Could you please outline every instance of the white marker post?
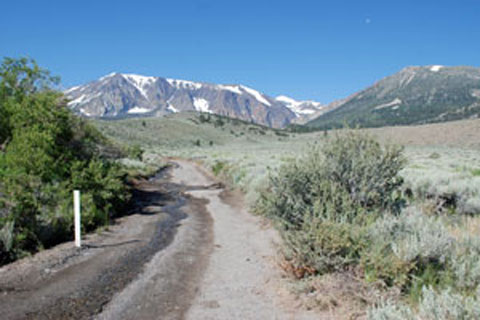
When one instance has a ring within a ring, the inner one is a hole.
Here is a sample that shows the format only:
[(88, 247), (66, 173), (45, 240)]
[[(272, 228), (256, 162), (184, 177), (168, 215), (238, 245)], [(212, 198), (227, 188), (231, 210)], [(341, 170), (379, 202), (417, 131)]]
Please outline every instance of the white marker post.
[(81, 247), (81, 230), (80, 207), (81, 209), (80, 202), (80, 191), (78, 190), (74, 190), (74, 218), (75, 238), (75, 246), (77, 247)]

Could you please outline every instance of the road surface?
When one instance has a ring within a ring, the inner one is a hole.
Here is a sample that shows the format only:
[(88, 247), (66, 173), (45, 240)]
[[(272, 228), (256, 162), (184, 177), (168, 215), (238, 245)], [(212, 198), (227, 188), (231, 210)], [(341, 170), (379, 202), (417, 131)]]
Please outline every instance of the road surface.
[(245, 210), (241, 196), (227, 191), (201, 167), (194, 163), (185, 161), (175, 161), (169, 171), (141, 184), (135, 195), (137, 206), (132, 214), (122, 218), (107, 230), (86, 236), (83, 249), (74, 248), (72, 241), (0, 268), (0, 310), (4, 319), (316, 319), (315, 313), (300, 310), (285, 288), (284, 278), (276, 263), (278, 236), (262, 219), (253, 216)]

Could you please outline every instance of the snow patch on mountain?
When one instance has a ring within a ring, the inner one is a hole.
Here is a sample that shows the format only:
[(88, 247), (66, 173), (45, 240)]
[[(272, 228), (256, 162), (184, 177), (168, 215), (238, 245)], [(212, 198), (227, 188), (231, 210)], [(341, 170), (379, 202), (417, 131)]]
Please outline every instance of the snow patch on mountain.
[(416, 74), (414, 73), (412, 73), (403, 85), (404, 87), (408, 85), (408, 83), (409, 85), (411, 81), (415, 78)]
[(203, 112), (213, 113), (209, 108), (209, 102), (206, 100), (202, 98), (194, 98), (193, 104), (196, 111)]
[(439, 65), (434, 65), (430, 67), (430, 71), (435, 72), (437, 72), (445, 66)]
[(75, 86), (73, 87), (72, 87), (66, 90), (64, 93), (67, 94), (74, 91), (78, 89), (82, 89), (81, 86)]
[(75, 99), (67, 103), (68, 106), (76, 105), (81, 103), (85, 100), (86, 96), (87, 95), (83, 94), (81, 95)]
[(298, 115), (300, 114), (309, 115), (314, 114), (316, 111), (312, 109), (296, 109), (298, 110), (291, 109), (292, 111)]
[(201, 88), (202, 88), (202, 84), (191, 81), (186, 80), (182, 80), (167, 78), (166, 81), (171, 85), (178, 89), (184, 89), (197, 90)]
[(134, 108), (129, 109), (127, 113), (130, 114), (141, 114), (150, 112), (152, 110), (148, 110), (150, 109), (135, 106)]
[(134, 86), (147, 100), (148, 98), (146, 88), (157, 80), (153, 77), (142, 76), (134, 74), (122, 74), (122, 76)]
[(81, 94), (80, 96), (73, 100), (67, 103), (68, 106), (73, 106), (81, 104), (83, 104), (83, 105), (89, 102), (93, 99), (100, 97), (102, 93), (100, 91), (98, 94), (92, 95), (89, 96), (85, 94)]
[(388, 103), (382, 104), (375, 107), (374, 110), (378, 110), (390, 107), (395, 107), (391, 109), (395, 110), (398, 109), (399, 105), (402, 104), (402, 100), (398, 98), (395, 98), (394, 100)]
[(274, 98), (278, 101), (283, 102), (290, 105), (298, 105), (299, 103), (298, 101), (294, 100), (294, 99), (287, 96), (281, 95)]
[(88, 117), (90, 117), (93, 115), (84, 109), (82, 108), (81, 107), (79, 111), (84, 115)]
[(310, 115), (315, 113), (323, 107), (321, 103), (309, 100), (307, 101), (298, 101), (292, 98), (283, 95), (275, 97), (275, 100), (280, 102), (284, 104), (288, 108), (294, 112), (297, 116), (306, 115)]
[(271, 103), (259, 92), (251, 88), (244, 86), (240, 86), (240, 88), (249, 94), (255, 97), (255, 99), (259, 101), (261, 103), (268, 106), (271, 106)]
[(177, 113), (180, 111), (173, 106), (174, 105), (168, 104), (168, 105), (167, 110), (172, 111), (173, 113)]
[(217, 88), (221, 90), (225, 90), (230, 91), (237, 94), (241, 95), (242, 93), (242, 92), (239, 87), (240, 86), (226, 85), (217, 85)]

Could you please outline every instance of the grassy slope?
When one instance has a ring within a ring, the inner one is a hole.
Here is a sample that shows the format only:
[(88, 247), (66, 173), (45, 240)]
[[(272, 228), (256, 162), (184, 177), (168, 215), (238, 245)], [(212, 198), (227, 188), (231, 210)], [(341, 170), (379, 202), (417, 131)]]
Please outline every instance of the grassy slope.
[(119, 142), (131, 145), (140, 145), (143, 147), (158, 151), (164, 150), (168, 152), (186, 149), (190, 149), (196, 146), (196, 141), (200, 140), (201, 146), (209, 146), (211, 141), (214, 146), (224, 146), (230, 143), (255, 142), (258, 140), (268, 140), (279, 136), (275, 135), (276, 130), (235, 119), (212, 115), (204, 115), (205, 119), (211, 119), (202, 121), (198, 113), (188, 112), (187, 113), (175, 114), (160, 118), (153, 118), (133, 119), (114, 121), (97, 121), (95, 122), (102, 132)]

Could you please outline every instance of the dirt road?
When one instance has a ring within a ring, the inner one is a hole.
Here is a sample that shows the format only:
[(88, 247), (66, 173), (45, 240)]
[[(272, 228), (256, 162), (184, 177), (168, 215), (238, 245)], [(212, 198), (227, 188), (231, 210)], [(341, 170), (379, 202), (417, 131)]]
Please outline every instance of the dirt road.
[(143, 183), (135, 196), (138, 203), (135, 213), (121, 219), (107, 231), (88, 236), (82, 249), (73, 248), (73, 243), (67, 243), (4, 267), (0, 269), (0, 302), (1, 318), (8, 319), (267, 319), (297, 319), (316, 318), (313, 314), (293, 308), (290, 298), (282, 286), (281, 274), (275, 262), (277, 235), (260, 220), (245, 211), (241, 198), (227, 192), (199, 166), (190, 162), (177, 160), (166, 176), (159, 176)]

